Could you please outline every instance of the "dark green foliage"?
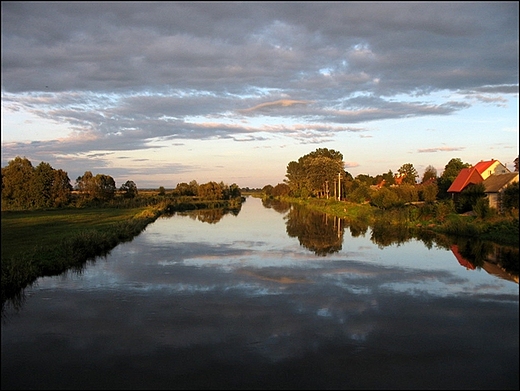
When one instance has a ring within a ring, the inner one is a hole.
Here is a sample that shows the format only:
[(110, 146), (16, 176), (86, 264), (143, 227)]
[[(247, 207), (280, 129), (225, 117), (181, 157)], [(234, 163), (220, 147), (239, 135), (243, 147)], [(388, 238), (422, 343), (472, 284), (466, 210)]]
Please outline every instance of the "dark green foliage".
[(478, 198), (474, 206), (473, 205), (473, 210), (478, 218), (484, 219), (491, 216), (491, 209), (489, 205), (489, 200), (486, 198)]
[(291, 161), (287, 167), (286, 181), (292, 195), (300, 197), (306, 197), (307, 195), (324, 198), (334, 195), (339, 182), (346, 180), (346, 174), (344, 170), (343, 156), (340, 152), (323, 148), (319, 148), (315, 151), (310, 153), (299, 158), (297, 162)]
[(408, 183), (406, 183), (401, 185), (394, 188), (397, 195), (400, 201), (404, 203), (415, 202), (419, 201), (419, 195), (417, 187)]
[(358, 203), (362, 203), (370, 200), (372, 192), (367, 184), (363, 182), (358, 182), (357, 177), (351, 188), (352, 190), (348, 193), (346, 197), (348, 201)]
[(427, 203), (433, 203), (436, 201), (438, 192), (438, 187), (436, 183), (427, 183), (429, 184), (425, 184), (421, 185), (420, 190), (420, 199)]
[(503, 209), (508, 211), (516, 209), (518, 212), (519, 206), (519, 183), (517, 182), (507, 186), (502, 193), (502, 203)]
[(120, 192), (121, 192), (124, 198), (135, 198), (138, 194), (138, 190), (136, 184), (132, 181), (129, 180), (124, 183), (120, 188)]
[(10, 161), (6, 167), (2, 168), (2, 209), (30, 209), (62, 207), (70, 203), (72, 187), (66, 172), (54, 169), (47, 163), (41, 162), (35, 169), (27, 158), (17, 157)]
[(343, 239), (343, 230), (339, 231), (334, 219), (331, 217), (330, 223), (327, 222), (323, 213), (319, 213), (307, 208), (300, 206), (296, 206), (290, 209), (286, 219), (286, 226), (287, 234), (291, 237), (297, 237), (301, 245), (312, 251), (317, 255), (324, 256), (341, 250)]
[(360, 175), (356, 176), (355, 180), (368, 186), (374, 185), (378, 183), (376, 183), (376, 178), (373, 177), (367, 174), (358, 174)]
[(422, 178), (421, 183), (429, 183), (429, 182), (437, 180), (437, 171), (432, 165), (428, 165), (425, 170)]
[(447, 199), (451, 197), (447, 191), (455, 179), (463, 168), (466, 168), (472, 166), (468, 163), (463, 163), (460, 158), (452, 158), (446, 165), (442, 174), (438, 179), (438, 191), (439, 189), (438, 197), (441, 199)]
[(466, 213), (464, 212), (472, 211), (478, 200), (485, 197), (485, 189), (484, 184), (481, 183), (477, 184), (472, 184), (465, 188), (459, 195), (455, 203), (456, 209), (458, 213)]
[(95, 201), (106, 202), (111, 200), (114, 198), (116, 191), (116, 185), (114, 180), (111, 176), (103, 174), (98, 174), (94, 177), (90, 171), (86, 171), (83, 176), (78, 177), (76, 180), (76, 188), (79, 192), (80, 196), (83, 201)]
[(386, 187), (382, 187), (381, 189), (377, 190), (371, 198), (371, 204), (381, 209), (388, 209), (399, 206), (403, 205), (403, 203), (400, 199), (396, 192)]

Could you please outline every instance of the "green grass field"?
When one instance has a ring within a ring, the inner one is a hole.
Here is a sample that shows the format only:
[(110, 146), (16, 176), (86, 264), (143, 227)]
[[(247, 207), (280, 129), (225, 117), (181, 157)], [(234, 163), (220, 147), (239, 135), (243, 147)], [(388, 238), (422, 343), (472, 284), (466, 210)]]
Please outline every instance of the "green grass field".
[(71, 209), (24, 211), (2, 211), (1, 218), (1, 253), (2, 259), (15, 257), (19, 254), (27, 252), (34, 248), (54, 243), (59, 243), (62, 239), (73, 237), (86, 230), (103, 231), (117, 223), (129, 220), (147, 208), (139, 208), (125, 209), (105, 208)]

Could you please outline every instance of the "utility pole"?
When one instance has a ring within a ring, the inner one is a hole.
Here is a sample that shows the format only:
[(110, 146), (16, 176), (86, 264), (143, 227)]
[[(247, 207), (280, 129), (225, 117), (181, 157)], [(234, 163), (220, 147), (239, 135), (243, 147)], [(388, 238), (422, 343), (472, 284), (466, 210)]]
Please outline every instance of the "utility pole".
[(326, 180), (326, 199), (330, 198), (329, 197), (329, 191), (328, 184), (328, 180)]
[(338, 201), (341, 201), (341, 173), (338, 173)]

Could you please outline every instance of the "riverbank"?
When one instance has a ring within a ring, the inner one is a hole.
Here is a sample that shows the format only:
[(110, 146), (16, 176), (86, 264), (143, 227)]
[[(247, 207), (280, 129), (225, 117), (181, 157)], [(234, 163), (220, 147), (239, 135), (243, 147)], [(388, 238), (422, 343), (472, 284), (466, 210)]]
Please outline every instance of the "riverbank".
[(382, 210), (368, 204), (361, 204), (329, 199), (320, 199), (312, 198), (304, 199), (288, 197), (281, 197), (280, 199), (287, 202), (302, 205), (321, 212), (342, 218), (349, 222), (360, 221), (371, 226), (378, 221), (384, 220), (386, 224), (407, 228), (413, 230), (425, 230), (437, 233), (479, 239), (506, 245), (519, 246), (519, 217), (494, 215), (483, 219), (471, 214), (459, 214), (452, 212), (447, 204), (439, 203), (432, 205), (408, 205), (402, 208), (387, 210)]
[(56, 275), (70, 269), (81, 269), (87, 261), (98, 256), (103, 256), (120, 243), (131, 240), (162, 215), (194, 209), (207, 209), (224, 208), (233, 209), (240, 208), (242, 200), (207, 201), (181, 200), (169, 199), (149, 206), (133, 208), (111, 208), (103, 207), (82, 209), (78, 208), (28, 211), (2, 211), (1, 230), (1, 293), (2, 307), (7, 299), (15, 297), (26, 287), (31, 285), (38, 277)]

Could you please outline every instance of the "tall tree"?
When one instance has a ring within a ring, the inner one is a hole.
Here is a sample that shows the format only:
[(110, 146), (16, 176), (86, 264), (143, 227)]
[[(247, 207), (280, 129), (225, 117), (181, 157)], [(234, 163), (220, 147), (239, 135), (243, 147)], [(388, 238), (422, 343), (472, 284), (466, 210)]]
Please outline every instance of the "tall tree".
[(41, 208), (54, 206), (54, 198), (52, 193), (55, 176), (54, 170), (49, 163), (42, 162), (34, 169), (34, 181), (33, 194), (34, 202), (35, 206)]
[(422, 184), (428, 183), (429, 181), (437, 179), (437, 170), (432, 165), (428, 165), (425, 170), (421, 181)]
[(399, 168), (398, 173), (402, 176), (404, 176), (402, 183), (405, 183), (414, 185), (416, 184), (416, 180), (419, 176), (416, 170), (413, 165), (413, 164), (409, 163), (405, 163), (407, 164), (404, 164)]
[(110, 175), (102, 174), (97, 174), (95, 178), (94, 177), (96, 187), (95, 190), (95, 198), (96, 198), (102, 201), (108, 201), (113, 199), (115, 195), (116, 189), (116, 185), (114, 179)]
[(7, 166), (2, 168), (2, 192), (1, 197), (3, 205), (8, 208), (19, 208), (24, 209), (34, 207), (34, 168), (28, 158), (16, 156), (13, 160), (9, 161)]
[(138, 190), (136, 185), (134, 181), (128, 180), (120, 187), (120, 191), (122, 192), (124, 198), (135, 198), (138, 194)]
[(291, 191), (294, 196), (299, 197), (306, 197), (307, 195), (306, 188), (307, 190), (307, 178), (304, 165), (303, 158), (299, 158), (298, 162), (294, 161), (289, 162), (287, 166), (286, 177), (285, 181), (289, 186)]
[(71, 200), (72, 190), (73, 189), (66, 171), (59, 169), (54, 171), (54, 179), (52, 189), (51, 191), (55, 208), (56, 207), (60, 207), (69, 204)]
[(83, 176), (78, 177), (76, 180), (76, 188), (86, 200), (93, 200), (108, 201), (114, 198), (116, 190), (116, 185), (114, 180), (111, 176), (103, 174), (98, 174), (94, 177), (91, 171), (86, 171)]
[(340, 152), (323, 148), (319, 148), (312, 152), (299, 158), (297, 162), (291, 161), (287, 167), (286, 182), (294, 196), (305, 197), (308, 195), (322, 196), (328, 193), (332, 195), (334, 191), (333, 187), (336, 180), (344, 180), (345, 176), (343, 156)]
[(88, 199), (94, 199), (96, 191), (96, 186), (94, 177), (91, 171), (85, 171), (84, 176), (79, 176), (76, 180), (76, 188), (83, 198)]
[(463, 168), (467, 168), (471, 166), (469, 163), (465, 163), (459, 158), (452, 158), (446, 165), (442, 174), (438, 179), (438, 197), (442, 199), (446, 199), (451, 196), (446, 192)]

